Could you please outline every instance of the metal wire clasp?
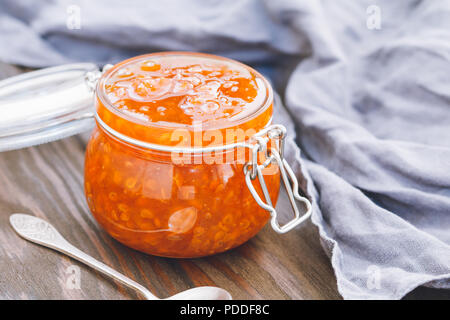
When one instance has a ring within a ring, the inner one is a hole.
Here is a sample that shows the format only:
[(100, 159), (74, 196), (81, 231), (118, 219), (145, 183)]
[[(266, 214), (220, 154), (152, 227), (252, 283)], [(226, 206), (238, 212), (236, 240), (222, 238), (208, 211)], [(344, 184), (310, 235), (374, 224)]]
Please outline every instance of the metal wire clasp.
[[(269, 212), (271, 216), (271, 227), (278, 233), (285, 233), (291, 230), (303, 222), (311, 216), (312, 209), (310, 201), (306, 198), (299, 195), (298, 190), (298, 181), (292, 169), (283, 156), (284, 150), (284, 141), (286, 134), (286, 128), (281, 125), (273, 125), (267, 128), (264, 136), (259, 135), (254, 137), (255, 143), (252, 149), (252, 159), (244, 165), (244, 171), (246, 184), (258, 205)], [(282, 226), (278, 223), (276, 210), (272, 204), (262, 171), (265, 168), (272, 163), (275, 163), (279, 168), (282, 180), (289, 198), (291, 206), (294, 212), (295, 218)], [(265, 199), (265, 203), (260, 197), (252, 183), (257, 177)], [(302, 216), (300, 213), (296, 201), (304, 203), (306, 211)], [(258, 164), (258, 152), (262, 152), (266, 158), (262, 164)], [(269, 140), (276, 140), (276, 147), (268, 147)]]
[(90, 71), (86, 72), (85, 77), (85, 81), (90, 90), (95, 91), (96, 86), (98, 81), (103, 74), (105, 72), (113, 67), (114, 66), (110, 64), (106, 64), (102, 69), (102, 71), (98, 70)]

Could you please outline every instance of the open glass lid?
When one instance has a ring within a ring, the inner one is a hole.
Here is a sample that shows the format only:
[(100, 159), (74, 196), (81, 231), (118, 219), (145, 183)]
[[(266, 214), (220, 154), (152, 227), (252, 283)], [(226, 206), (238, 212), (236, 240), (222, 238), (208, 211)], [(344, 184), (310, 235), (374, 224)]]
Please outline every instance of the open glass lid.
[(26, 73), (0, 81), (0, 151), (13, 150), (64, 138), (91, 129), (94, 124), (93, 118), (94, 112), (94, 86), (100, 74), (96, 65), (89, 63), (81, 63), (54, 67)]

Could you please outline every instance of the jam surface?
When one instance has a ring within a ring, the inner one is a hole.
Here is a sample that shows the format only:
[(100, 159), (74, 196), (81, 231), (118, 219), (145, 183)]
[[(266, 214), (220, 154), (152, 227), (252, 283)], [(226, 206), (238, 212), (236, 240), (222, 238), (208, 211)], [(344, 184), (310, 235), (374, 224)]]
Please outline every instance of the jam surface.
[(239, 64), (227, 61), (186, 55), (182, 56), (164, 56), (140, 59), (127, 63), (112, 73), (104, 83), (104, 88), (108, 100), (116, 108), (126, 114), (146, 122), (163, 125), (171, 125), (175, 124), (188, 125), (199, 123), (205, 126), (215, 126), (242, 118), (251, 113), (262, 103), (265, 95), (264, 84), (258, 76)]

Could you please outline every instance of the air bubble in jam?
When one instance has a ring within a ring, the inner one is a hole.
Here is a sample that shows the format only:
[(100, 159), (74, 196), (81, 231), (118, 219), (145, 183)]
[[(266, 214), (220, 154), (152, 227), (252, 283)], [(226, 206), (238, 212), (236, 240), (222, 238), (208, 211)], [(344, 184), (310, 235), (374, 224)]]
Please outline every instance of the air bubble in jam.
[(161, 66), (161, 65), (151, 60), (148, 60), (141, 63), (140, 69), (143, 71), (156, 71), (160, 70)]
[(133, 75), (133, 73), (130, 69), (126, 68), (125, 68), (118, 70), (117, 75), (118, 78), (124, 78), (129, 77)]
[(172, 214), (169, 218), (168, 222), (169, 230), (176, 233), (185, 233), (192, 229), (196, 222), (197, 218), (197, 209), (194, 207), (189, 207), (178, 210)]

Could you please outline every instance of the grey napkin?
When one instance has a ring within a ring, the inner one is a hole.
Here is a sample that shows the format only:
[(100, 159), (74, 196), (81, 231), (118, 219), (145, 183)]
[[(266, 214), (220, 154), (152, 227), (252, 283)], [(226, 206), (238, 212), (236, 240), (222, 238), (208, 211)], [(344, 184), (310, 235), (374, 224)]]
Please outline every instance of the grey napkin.
[(0, 4), (0, 61), (39, 67), (79, 61), (91, 61), (100, 64), (115, 62), (136, 55), (154, 51), (179, 50), (210, 52), (238, 59), (255, 66), (271, 78), (285, 105), (276, 108), (276, 119), (290, 127), (287, 156), (299, 176), (306, 179), (306, 191), (314, 201), (313, 223), (318, 226), (323, 246), (330, 257), (337, 279), (339, 292), (347, 299), (398, 299), (421, 284), (450, 289), (450, 0), (358, 1), (258, 1), (135, 1), (43, 1), (3, 0)]

